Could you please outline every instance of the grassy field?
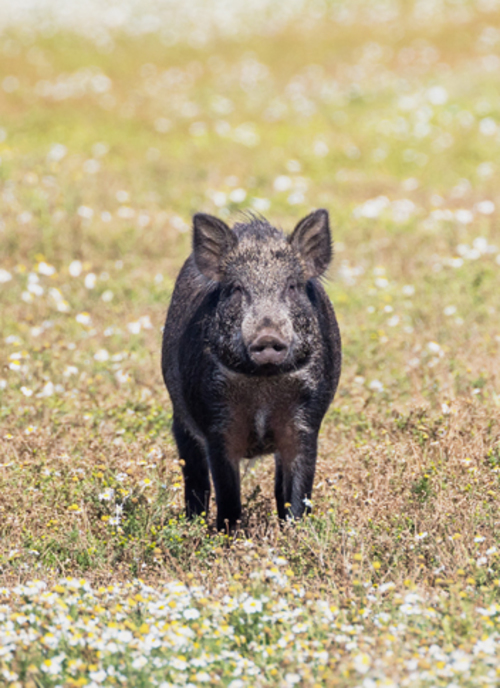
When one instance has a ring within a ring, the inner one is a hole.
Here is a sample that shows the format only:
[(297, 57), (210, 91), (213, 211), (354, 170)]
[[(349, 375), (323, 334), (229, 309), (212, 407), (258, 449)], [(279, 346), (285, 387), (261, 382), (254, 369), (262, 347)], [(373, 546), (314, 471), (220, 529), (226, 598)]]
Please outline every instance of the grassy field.
[[(4, 28), (0, 42), (0, 684), (18, 688), (97, 686), (339, 686), (364, 688), (498, 685), (500, 678), (500, 380), (500, 85), (500, 4), (495, 0), (423, 2), (339, 2), (293, 2), (278, 15), (269, 1), (254, 17), (237, 2), (227, 26), (206, 3), (203, 23), (192, 18), (176, 29), (161, 12), (142, 33), (126, 25), (105, 32), (42, 22), (29, 28)], [(176, 275), (190, 248), (190, 215), (199, 210), (233, 221), (245, 210), (256, 210), (289, 232), (303, 215), (317, 207), (329, 208), (336, 256), (326, 286), (336, 308), (343, 339), (344, 361), (340, 388), (322, 427), (312, 515), (300, 523), (279, 528), (273, 496), (273, 462), (269, 457), (243, 468), (244, 530), (235, 538), (215, 533), (213, 509), (205, 521), (184, 520), (182, 474), (170, 432), (171, 408), (160, 374), (161, 330)]]

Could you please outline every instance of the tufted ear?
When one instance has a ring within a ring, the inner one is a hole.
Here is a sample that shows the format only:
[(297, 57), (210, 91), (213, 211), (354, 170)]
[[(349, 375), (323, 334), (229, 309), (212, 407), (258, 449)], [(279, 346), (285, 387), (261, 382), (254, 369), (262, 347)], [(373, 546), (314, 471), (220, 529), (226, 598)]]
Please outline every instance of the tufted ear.
[(328, 213), (325, 209), (319, 209), (310, 214), (300, 221), (289, 239), (291, 246), (295, 248), (299, 253), (304, 261), (306, 266), (306, 275), (307, 279), (321, 276), (327, 268), (332, 258), (332, 246)]
[(196, 213), (193, 219), (193, 249), (195, 261), (198, 268), (204, 275), (210, 279), (218, 281), (220, 277), (220, 269), (221, 261), (225, 254), (235, 246), (237, 242), (237, 238), (230, 228), (222, 221), (213, 216), (201, 213)]

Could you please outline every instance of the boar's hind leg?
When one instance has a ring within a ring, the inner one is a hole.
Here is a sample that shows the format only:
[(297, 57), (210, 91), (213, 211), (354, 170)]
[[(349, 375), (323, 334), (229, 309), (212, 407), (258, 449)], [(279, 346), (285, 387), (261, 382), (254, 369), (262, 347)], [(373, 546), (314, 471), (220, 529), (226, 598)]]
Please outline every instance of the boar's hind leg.
[(217, 530), (233, 530), (241, 516), (240, 474), (239, 467), (239, 461), (231, 461), (227, 455), (223, 440), (217, 439), (209, 443), (209, 454), (210, 468), (213, 480), (217, 505)]
[(173, 432), (178, 448), (179, 456), (183, 463), (182, 467), (185, 485), (185, 497), (186, 515), (190, 518), (208, 511), (210, 495), (210, 485), (208, 465), (204, 451), (198, 442), (186, 430), (174, 415)]
[(302, 437), (294, 452), (289, 451), (288, 447), (283, 451), (275, 453), (275, 495), (279, 519), (284, 520), (288, 517), (299, 518), (305, 513), (310, 513), (309, 501), (311, 497), (315, 471), (317, 447), (317, 434), (312, 434)]

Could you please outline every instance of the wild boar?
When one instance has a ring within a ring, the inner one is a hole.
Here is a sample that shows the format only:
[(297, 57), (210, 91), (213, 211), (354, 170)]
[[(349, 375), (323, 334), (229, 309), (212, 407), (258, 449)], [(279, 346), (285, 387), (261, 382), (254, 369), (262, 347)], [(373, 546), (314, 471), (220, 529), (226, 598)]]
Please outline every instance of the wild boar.
[(207, 214), (196, 214), (193, 219), (193, 249), (177, 279), (165, 324), (162, 351), (162, 373), (173, 404), (173, 430), (184, 474), (186, 512), (189, 517), (208, 511), (211, 474), (215, 490), (218, 529), (233, 529), (241, 516), (240, 459), (275, 453), (275, 496), (279, 518), (299, 518), (309, 507), (315, 471), (319, 427), (336, 391), (341, 369), (341, 341), (334, 310), (319, 280), (332, 259), (332, 245), (327, 210), (317, 210), (303, 219), (289, 237), (260, 217), (250, 216), (230, 229), (223, 221)]

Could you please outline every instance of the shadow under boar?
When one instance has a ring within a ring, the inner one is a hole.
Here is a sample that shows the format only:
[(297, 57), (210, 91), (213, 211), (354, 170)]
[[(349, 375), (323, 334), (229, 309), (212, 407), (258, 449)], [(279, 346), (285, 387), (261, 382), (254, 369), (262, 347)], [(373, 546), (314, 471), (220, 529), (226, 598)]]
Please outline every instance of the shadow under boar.
[(240, 459), (275, 453), (275, 494), (279, 518), (300, 517), (308, 506), (314, 479), (319, 427), (337, 388), (341, 365), (341, 341), (334, 310), (318, 278), (326, 271), (332, 256), (328, 211), (318, 210), (301, 220), (289, 238), (262, 218), (251, 217), (249, 222), (236, 224), (232, 230), (223, 221), (205, 214), (194, 215), (193, 248), (177, 279), (166, 320), (162, 352), (162, 372), (174, 408), (173, 429), (184, 473), (186, 510), (189, 517), (208, 511), (211, 473), (215, 489), (218, 529), (233, 528), (241, 516)]

